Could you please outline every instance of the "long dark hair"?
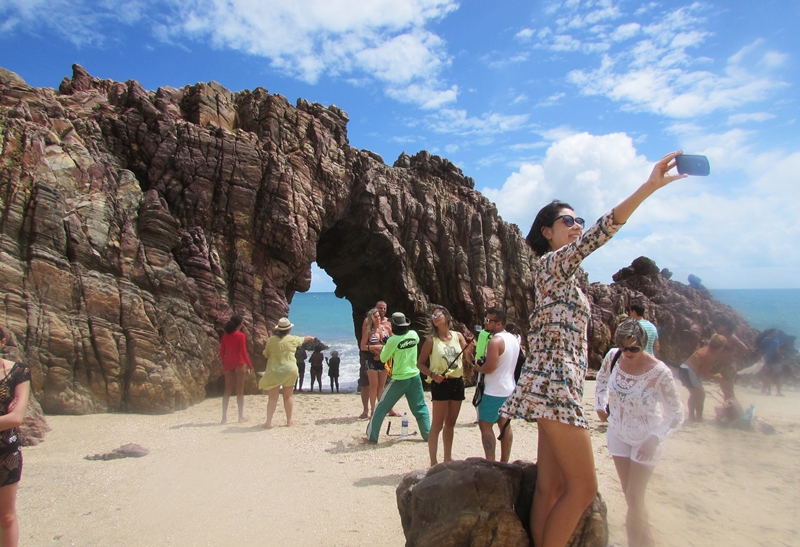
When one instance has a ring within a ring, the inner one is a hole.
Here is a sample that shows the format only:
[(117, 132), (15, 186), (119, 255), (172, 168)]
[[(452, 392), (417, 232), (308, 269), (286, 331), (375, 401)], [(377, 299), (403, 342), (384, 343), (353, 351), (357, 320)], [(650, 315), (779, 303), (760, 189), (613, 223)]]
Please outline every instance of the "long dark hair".
[(526, 238), (528, 244), (537, 256), (542, 256), (550, 251), (550, 247), (549, 242), (542, 233), (543, 227), (552, 227), (562, 209), (573, 209), (569, 204), (556, 200), (554, 200), (540, 210), (537, 215)]
[(231, 334), (237, 330), (243, 321), (243, 317), (235, 313), (228, 321), (224, 326), (224, 333)]

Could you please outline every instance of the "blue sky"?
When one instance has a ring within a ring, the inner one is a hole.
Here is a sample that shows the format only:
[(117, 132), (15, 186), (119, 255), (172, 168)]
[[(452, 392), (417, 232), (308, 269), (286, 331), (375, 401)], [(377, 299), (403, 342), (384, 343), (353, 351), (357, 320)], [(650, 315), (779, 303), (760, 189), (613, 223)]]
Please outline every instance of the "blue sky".
[[(800, 200), (797, 196), (800, 162), (798, 108), (800, 1), (648, 2), (603, 0), (527, 1), (377, 0), (161, 0), (0, 0), (0, 65), (21, 75), (30, 85), (55, 88), (77, 62), (95, 76), (119, 80), (137, 79), (148, 89), (215, 80), (234, 91), (261, 86), (295, 101), (298, 97), (343, 108), (351, 118), (348, 128), (351, 145), (379, 153), (389, 165), (404, 151), (411, 154), (423, 149), (450, 159), (476, 181), (476, 187), (496, 203), (502, 217), (527, 231), (537, 210), (554, 197), (570, 202), (579, 214), (591, 222), (644, 182), (654, 161), (673, 149), (709, 155), (713, 176), (678, 181), (646, 202), (617, 236), (584, 263), (592, 281), (610, 282), (611, 274), (642, 254), (673, 271), (680, 282), (693, 272), (710, 288), (800, 288)], [(333, 290), (325, 275), (315, 269), (314, 290)]]

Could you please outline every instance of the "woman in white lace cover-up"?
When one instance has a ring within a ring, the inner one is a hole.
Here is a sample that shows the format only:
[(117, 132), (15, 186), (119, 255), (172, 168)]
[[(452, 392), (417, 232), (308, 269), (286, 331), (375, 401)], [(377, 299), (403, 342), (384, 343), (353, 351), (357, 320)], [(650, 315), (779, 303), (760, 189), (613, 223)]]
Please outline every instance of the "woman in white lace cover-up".
[[(597, 378), (595, 397), (595, 409), (601, 421), (608, 421), (607, 444), (615, 464), (628, 507), (626, 526), (629, 547), (652, 547), (655, 543), (650, 529), (645, 501), (646, 488), (655, 466), (663, 455), (666, 436), (683, 422), (684, 412), (671, 371), (665, 364), (643, 350), (647, 342), (647, 334), (636, 320), (628, 320), (619, 325), (616, 334), (617, 348), (612, 348), (607, 354)], [(613, 361), (620, 350), (620, 355), (614, 366)]]

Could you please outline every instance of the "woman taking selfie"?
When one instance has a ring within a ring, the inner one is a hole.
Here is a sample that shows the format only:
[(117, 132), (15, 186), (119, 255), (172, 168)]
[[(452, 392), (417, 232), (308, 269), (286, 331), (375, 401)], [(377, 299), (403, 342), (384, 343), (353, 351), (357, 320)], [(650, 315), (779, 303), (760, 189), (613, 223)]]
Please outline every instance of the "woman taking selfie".
[(618, 347), (609, 351), (598, 374), (595, 393), (595, 409), (600, 420), (608, 422), (607, 445), (615, 464), (627, 505), (626, 528), (629, 547), (651, 547), (656, 545), (650, 529), (645, 500), (646, 487), (655, 467), (664, 454), (666, 436), (683, 422), (684, 412), (671, 371), (666, 365), (644, 350), (649, 338), (639, 321), (630, 319), (619, 325), (615, 338)]
[(530, 318), (529, 355), (516, 389), (501, 409), (500, 416), (538, 422), (538, 479), (536, 484), (530, 522), (535, 547), (564, 547), (583, 513), (597, 494), (597, 481), (590, 435), (582, 405), (583, 384), (588, 358), (587, 326), (590, 318), (589, 302), (579, 286), (577, 273), (584, 258), (608, 241), (647, 197), (673, 181), (687, 176), (668, 174), (680, 152), (667, 154), (655, 165), (647, 181), (631, 195), (583, 233), (584, 222), (567, 203), (554, 201), (539, 211), (526, 240), (538, 258), (534, 275), (535, 308)]

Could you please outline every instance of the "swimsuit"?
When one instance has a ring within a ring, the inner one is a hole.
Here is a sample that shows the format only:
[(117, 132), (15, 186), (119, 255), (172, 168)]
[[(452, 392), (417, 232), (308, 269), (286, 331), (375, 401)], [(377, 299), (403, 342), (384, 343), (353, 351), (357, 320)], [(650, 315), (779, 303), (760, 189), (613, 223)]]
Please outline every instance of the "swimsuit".
[[(0, 432), (0, 488), (20, 481), (23, 464), (22, 455), (19, 444), (19, 432), (17, 428), (12, 428)], [(6, 376), (0, 379), (0, 407), (3, 416), (8, 414), (8, 408), (15, 396), (15, 390), (18, 385), (31, 380), (31, 370), (26, 364), (16, 362)]]

